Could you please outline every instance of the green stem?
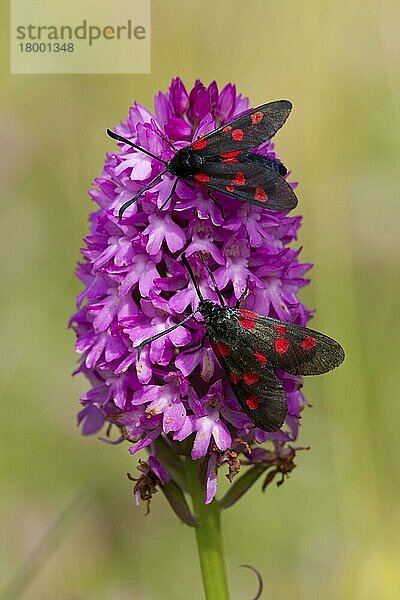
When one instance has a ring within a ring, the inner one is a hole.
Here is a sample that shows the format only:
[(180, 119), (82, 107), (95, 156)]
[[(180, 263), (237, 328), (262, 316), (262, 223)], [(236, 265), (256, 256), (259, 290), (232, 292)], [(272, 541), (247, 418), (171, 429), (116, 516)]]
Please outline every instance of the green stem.
[(209, 504), (205, 505), (205, 483), (200, 481), (199, 470), (199, 461), (188, 460), (186, 468), (188, 490), (191, 495), (194, 514), (198, 519), (198, 523), (195, 528), (199, 556), (205, 596), (205, 600), (229, 600), (228, 587), (223, 553), (221, 533), (220, 508), (215, 500)]

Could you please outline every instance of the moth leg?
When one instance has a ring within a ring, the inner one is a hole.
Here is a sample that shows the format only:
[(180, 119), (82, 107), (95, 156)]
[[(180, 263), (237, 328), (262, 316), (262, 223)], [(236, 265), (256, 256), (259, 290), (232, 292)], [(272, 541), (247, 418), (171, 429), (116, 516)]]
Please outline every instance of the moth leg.
[(143, 195), (145, 191), (146, 191), (160, 178), (166, 173), (168, 172), (168, 168), (157, 175), (149, 182), (131, 199), (122, 205), (119, 210), (118, 215), (119, 221), (121, 221), (124, 213), (127, 208), (137, 201), (139, 197)]
[(249, 289), (249, 283), (250, 277), (248, 276), (246, 280), (246, 285), (244, 290), (240, 296), (237, 300), (235, 307), (237, 309), (238, 309), (241, 303), (244, 298), (248, 293)]
[(217, 285), (213, 272), (211, 271), (206, 263), (204, 256), (202, 252), (200, 252), (200, 257), (202, 262), (210, 277), (214, 287), (215, 291), (216, 292), (220, 302), (221, 306), (225, 306), (225, 302), (223, 298), (220, 290)]
[(176, 178), (171, 189), (171, 192), (166, 200), (159, 209), (160, 210), (162, 210), (167, 204), (174, 194), (178, 183), (179, 179), (177, 176)]
[(150, 337), (145, 339), (138, 345), (137, 350), (137, 361), (139, 361), (144, 346), (170, 333), (176, 329), (184, 324), (192, 318), (193, 318), (197, 311), (197, 309), (191, 313), (181, 321), (169, 328)]
[(185, 351), (185, 355), (191, 354), (199, 350), (203, 347), (204, 343), (205, 336), (203, 335), (201, 340), (199, 344), (191, 350), (186, 352)]
[(207, 188), (207, 191), (209, 196), (216, 205), (218, 208), (223, 219), (225, 219), (225, 215), (223, 211), (222, 207), (211, 193)]

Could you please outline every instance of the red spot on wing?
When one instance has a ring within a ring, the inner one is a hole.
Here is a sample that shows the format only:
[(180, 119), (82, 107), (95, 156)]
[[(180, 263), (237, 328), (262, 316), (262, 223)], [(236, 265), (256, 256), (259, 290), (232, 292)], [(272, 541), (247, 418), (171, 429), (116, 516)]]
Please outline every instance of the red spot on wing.
[(303, 339), (302, 344), (301, 344), (303, 349), (308, 350), (312, 349), (313, 347), (317, 345), (317, 340), (311, 336), (307, 336), (307, 337)]
[(235, 384), (237, 384), (238, 383), (240, 378), (239, 377), (238, 375), (232, 372), (230, 375), (231, 381)]
[(250, 330), (254, 328), (255, 326), (255, 322), (256, 321), (245, 318), (239, 318), (239, 321), (242, 326), (246, 329)]
[(245, 176), (243, 172), (238, 172), (235, 176), (232, 182), (234, 185), (241, 186), (245, 184)]
[(196, 180), (202, 183), (207, 183), (211, 180), (210, 176), (204, 173), (198, 173), (194, 175), (194, 176)]
[(230, 159), (237, 158), (238, 156), (241, 152), (241, 150), (236, 150), (238, 151), (233, 151), (225, 153), (221, 153), (220, 156), (222, 158)]
[(256, 351), (255, 355), (256, 359), (260, 361), (263, 365), (265, 365), (267, 361), (267, 359), (264, 355), (257, 351)]
[(244, 382), (248, 385), (251, 385), (255, 383), (259, 380), (259, 375), (256, 373), (248, 372), (250, 373), (245, 373), (243, 377)]
[(226, 186), (226, 190), (230, 192), (234, 192), (235, 190), (234, 186)]
[(260, 122), (264, 117), (264, 113), (260, 111), (258, 111), (254, 113), (250, 115), (250, 116), (252, 123), (252, 124), (256, 124)]
[(225, 132), (227, 132), (231, 130), (232, 128), (232, 126), (228, 125), (224, 127), (222, 131)]
[(283, 334), (285, 334), (287, 332), (287, 328), (284, 326), (283, 326), (277, 325), (279, 326), (275, 326), (275, 330), (280, 333)]
[(236, 141), (240, 141), (243, 139), (244, 135), (244, 133), (242, 129), (235, 129), (232, 133), (232, 138)]
[(252, 395), (247, 399), (246, 403), (248, 407), (252, 410), (256, 410), (258, 407), (260, 402), (260, 398), (256, 395)]
[(204, 148), (208, 145), (208, 141), (205, 139), (199, 138), (201, 139), (196, 140), (192, 145), (192, 149), (196, 150), (200, 150)]
[(257, 187), (255, 191), (254, 198), (257, 201), (261, 202), (265, 202), (268, 200), (268, 196), (265, 191), (261, 188)]
[(230, 348), (224, 343), (220, 341), (219, 340), (216, 344), (216, 346), (220, 355), (223, 357), (228, 356), (231, 352)]
[(287, 351), (289, 347), (289, 341), (285, 338), (277, 338), (274, 343), (275, 347), (275, 350), (280, 354), (285, 354)]

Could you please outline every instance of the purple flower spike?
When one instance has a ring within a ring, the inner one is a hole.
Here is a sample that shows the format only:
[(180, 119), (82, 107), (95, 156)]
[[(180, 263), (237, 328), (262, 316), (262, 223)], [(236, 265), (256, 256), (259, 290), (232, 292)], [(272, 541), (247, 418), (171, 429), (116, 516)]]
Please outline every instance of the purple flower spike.
[[(141, 341), (176, 324), (197, 306), (198, 298), (179, 257), (183, 251), (189, 256), (203, 296), (218, 301), (198, 256), (203, 252), (228, 305), (233, 306), (249, 280), (249, 294), (242, 307), (283, 320), (305, 326), (312, 313), (298, 299), (299, 290), (310, 282), (305, 275), (312, 265), (299, 262), (299, 250), (291, 248), (301, 224), (301, 217), (266, 210), (217, 193), (218, 205), (211, 200), (205, 188), (180, 181), (170, 201), (166, 204), (173, 182), (171, 174), (164, 175), (118, 218), (118, 210), (162, 170), (162, 163), (121, 142), (107, 154), (102, 175), (94, 180), (90, 195), (97, 206), (90, 217), (90, 232), (86, 239), (77, 273), (85, 288), (78, 297), (78, 310), (70, 321), (77, 337), (76, 350), (82, 355), (78, 372), (85, 373), (91, 388), (81, 397), (82, 409), (77, 417), (84, 435), (97, 434), (104, 426), (109, 434), (111, 424), (120, 429), (116, 441), (128, 441), (131, 454), (147, 447), (151, 459), (140, 468), (148, 479), (135, 490), (136, 496), (147, 500), (154, 486), (163, 485), (182, 514), (187, 512), (183, 498), (165, 465), (174, 467), (173, 453), (203, 464), (205, 502), (210, 503), (216, 494), (219, 468), (226, 462), (230, 479), (238, 473), (241, 463), (260, 470), (284, 464), (287, 454), (292, 461), (293, 446), (288, 446), (297, 438), (300, 413), (305, 405), (301, 378), (278, 371), (287, 394), (289, 410), (283, 429), (272, 433), (257, 430), (243, 413), (207, 340), (203, 341), (204, 327), (193, 320), (146, 346), (138, 363), (136, 350)], [(179, 149), (248, 109), (248, 100), (237, 94), (235, 86), (228, 83), (220, 92), (214, 81), (207, 88), (198, 80), (190, 91), (176, 77), (166, 93), (157, 93), (154, 115), (137, 103), (130, 108), (127, 119), (115, 128), (116, 132), (168, 162), (174, 154), (171, 144)], [(255, 152), (275, 159), (274, 144), (268, 141)], [(266, 441), (270, 449), (257, 452)], [(162, 445), (167, 455), (158, 455)]]

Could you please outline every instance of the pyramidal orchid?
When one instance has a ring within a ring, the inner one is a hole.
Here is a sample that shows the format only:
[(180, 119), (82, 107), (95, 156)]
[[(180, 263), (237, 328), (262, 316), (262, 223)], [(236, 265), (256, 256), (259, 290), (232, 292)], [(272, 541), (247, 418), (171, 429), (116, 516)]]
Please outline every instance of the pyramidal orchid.
[[(76, 348), (81, 357), (77, 373), (83, 373), (89, 381), (88, 390), (83, 394), (78, 419), (84, 435), (97, 434), (107, 443), (127, 443), (132, 456), (146, 448), (148, 457), (140, 461), (134, 491), (137, 501), (149, 502), (153, 493), (160, 489), (177, 515), (196, 530), (207, 598), (227, 598), (219, 530), (219, 511), (234, 504), (263, 474), (263, 488), (277, 475), (279, 484), (294, 467), (300, 415), (305, 405), (301, 378), (278, 370), (288, 401), (288, 414), (282, 429), (269, 433), (256, 428), (241, 409), (207, 339), (203, 341), (204, 325), (193, 320), (145, 346), (138, 361), (137, 347), (145, 339), (173, 326), (198, 306), (198, 295), (179, 256), (184, 252), (190, 261), (203, 297), (218, 302), (218, 298), (207, 277), (200, 256), (205, 257), (227, 305), (233, 307), (248, 283), (249, 291), (242, 304), (243, 308), (305, 326), (312, 312), (298, 299), (299, 290), (310, 282), (305, 276), (311, 265), (300, 261), (300, 250), (292, 247), (301, 224), (301, 216), (266, 210), (215, 192), (213, 202), (204, 187), (179, 180), (169, 201), (174, 179), (168, 172), (149, 186), (146, 192), (119, 217), (119, 209), (163, 170), (162, 163), (126, 144), (116, 143), (107, 155), (102, 174), (94, 180), (90, 195), (96, 207), (90, 218), (90, 232), (86, 237), (77, 274), (84, 287), (77, 299), (77, 310), (70, 322), (77, 335)], [(198, 80), (188, 93), (181, 79), (174, 79), (166, 93), (158, 92), (153, 113), (136, 102), (114, 131), (167, 162), (177, 150), (247, 110), (249, 105), (230, 83), (220, 91), (214, 81), (207, 88)], [(215, 498), (222, 471), (232, 484), (218, 503)], [(256, 152), (272, 159), (276, 158), (273, 142), (267, 141)], [(215, 546), (210, 568), (210, 544)]]

